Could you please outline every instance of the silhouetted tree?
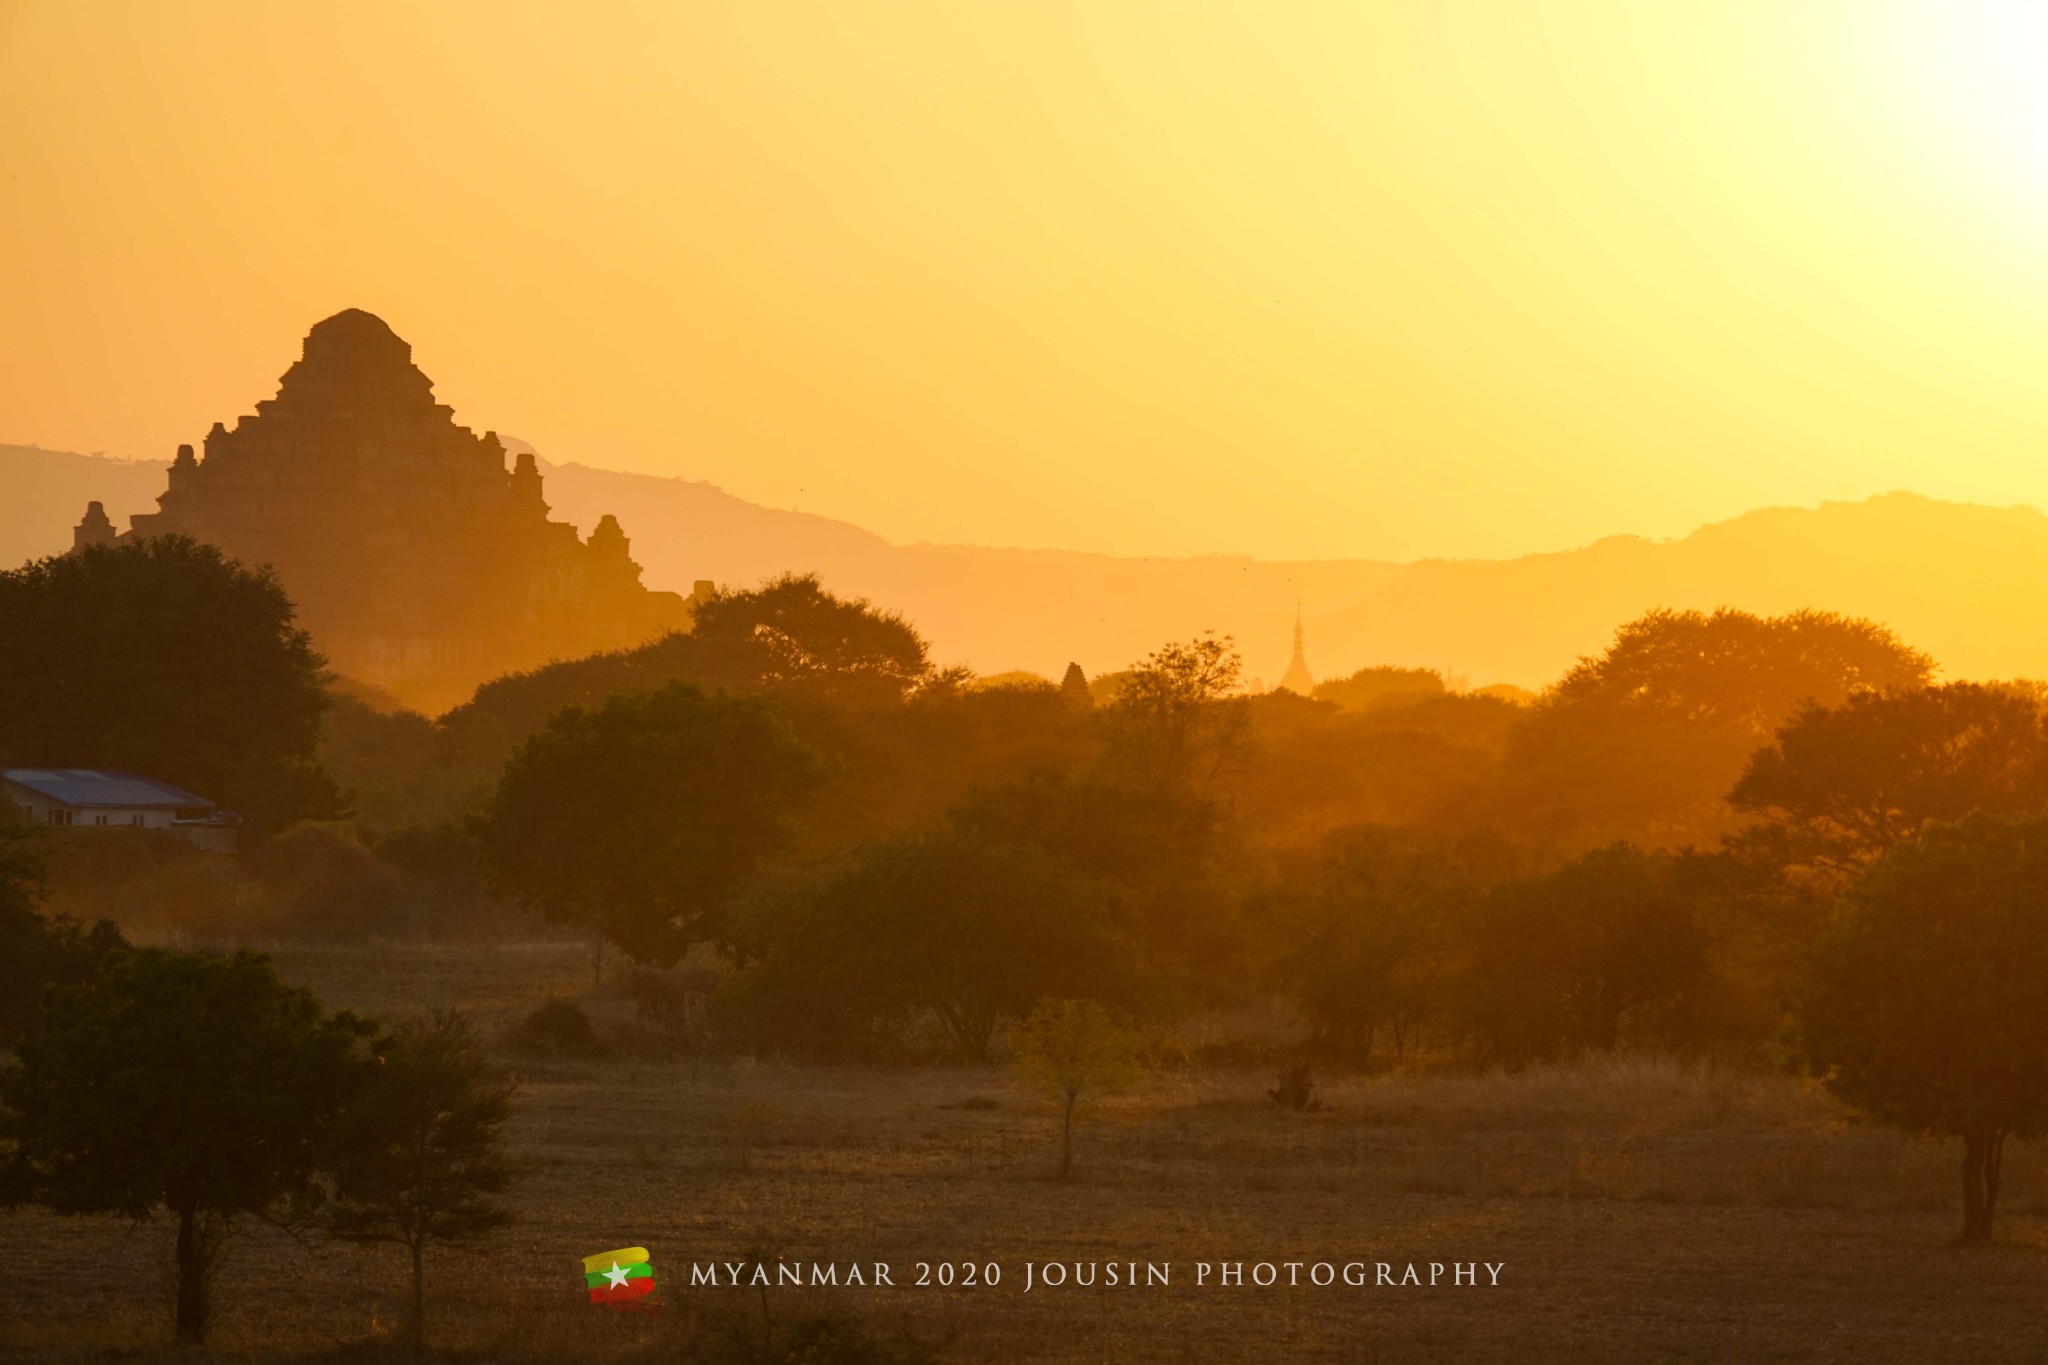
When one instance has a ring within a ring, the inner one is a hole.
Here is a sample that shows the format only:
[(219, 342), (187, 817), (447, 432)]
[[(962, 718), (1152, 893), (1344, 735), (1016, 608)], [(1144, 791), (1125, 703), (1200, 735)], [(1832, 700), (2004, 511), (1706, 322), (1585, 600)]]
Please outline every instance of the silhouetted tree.
[(720, 589), (698, 607), (691, 632), (671, 634), (636, 649), (599, 654), (493, 680), (443, 718), (444, 746), (473, 762), (501, 757), (569, 705), (598, 706), (616, 692), (651, 692), (678, 680), (741, 693), (771, 692), (802, 701), (838, 707), (874, 706), (902, 700), (934, 682), (959, 678), (933, 669), (923, 640), (903, 618), (862, 601), (840, 598), (825, 589), (815, 575), (783, 576), (749, 590)]
[(1634, 703), (1687, 721), (1745, 725), (1753, 732), (1766, 734), (1810, 701), (1832, 706), (1856, 692), (1922, 685), (1932, 673), (1932, 660), (1900, 642), (1888, 628), (1863, 620), (1808, 609), (1769, 619), (1726, 608), (1710, 613), (1657, 610), (1622, 626), (1606, 653), (1575, 665), (1549, 694), (1558, 705)]
[(1359, 827), (1338, 832), (1325, 841), (1274, 929), (1284, 938), (1278, 961), (1285, 988), (1311, 1026), (1317, 1048), (1363, 1061), (1370, 1058), (1379, 1028), (1391, 1029), (1397, 1058), (1417, 1039), (1423, 1022), (1438, 1011), (1462, 913), (1479, 894), (1511, 870), (1511, 852), (1497, 840), (1481, 836), (1458, 837), (1381, 827)]
[(209, 1279), (235, 1222), (248, 1216), (271, 1217), (314, 1193), (314, 1177), (335, 1120), (361, 1074), (356, 1044), (370, 1029), (348, 1014), (326, 1017), (310, 990), (285, 987), (265, 957), (245, 950), (227, 958), (143, 949), (117, 956), (94, 982), (52, 991), (36, 1028), (18, 1042), (16, 1064), (0, 1075), (0, 1113), (14, 1148), (8, 1160), (8, 1194), (67, 1213), (112, 1212), (143, 1220), (162, 1208), (176, 1218), (176, 1336), (181, 1342), (202, 1342), (209, 1326)]
[(695, 678), (736, 689), (794, 692), (844, 706), (899, 701), (935, 676), (924, 641), (904, 618), (857, 599), (842, 599), (825, 590), (816, 575), (786, 575), (748, 591), (719, 590), (697, 608), (689, 646)]
[(1330, 701), (1348, 709), (1367, 710), (1406, 705), (1431, 697), (1444, 696), (1447, 689), (1442, 675), (1435, 670), (1386, 666), (1361, 668), (1348, 676), (1321, 682), (1315, 686), (1313, 695), (1316, 700)]
[(1489, 1055), (1514, 1065), (1582, 1050), (1611, 1051), (1630, 1024), (1649, 1036), (1708, 982), (1706, 940), (1687, 897), (1672, 885), (1672, 860), (1622, 844), (1585, 854), (1553, 872), (1504, 884), (1475, 903), (1459, 932), (1464, 952), (1463, 1013)]
[(345, 808), (341, 793), (312, 760), (327, 699), (320, 658), (294, 623), (292, 605), (272, 575), (245, 569), (209, 547), (176, 536), (85, 548), (0, 574), (0, 748), (15, 764), (133, 769), (187, 788), (244, 814), (259, 832), (302, 818), (329, 818)]
[(1979, 813), (1898, 843), (1847, 892), (1841, 916), (1814, 951), (1811, 971), (1797, 1004), (1798, 1040), (1808, 1064), (1836, 1094), (1883, 1121), (1911, 1131), (1960, 1136), (1964, 1145), (1962, 1242), (1988, 1241), (1999, 1196), (2005, 1143), (2008, 1135), (2034, 1136), (2048, 1129), (2048, 922), (2048, 818), (2008, 819)]
[(1495, 815), (1503, 824), (1569, 849), (1624, 837), (1664, 848), (1700, 842), (1728, 831), (1733, 816), (1722, 800), (1750, 754), (1805, 703), (1836, 706), (1856, 692), (1923, 685), (1932, 662), (1874, 623), (1808, 610), (1770, 619), (1723, 609), (1714, 613), (1657, 611), (1621, 627), (1607, 652), (1581, 661), (1532, 709), (1509, 737)]
[(1205, 796), (1246, 756), (1248, 725), (1244, 698), (1236, 695), (1241, 682), (1241, 660), (1229, 637), (1207, 636), (1186, 644), (1169, 643), (1124, 674), (1115, 698), (1101, 713), (1109, 744), (1104, 767), (1118, 779), (1138, 787)]
[(952, 813), (952, 823), (987, 840), (1036, 848), (1087, 881), (1101, 898), (1104, 920), (1151, 982), (1183, 996), (1227, 992), (1238, 980), (1244, 945), (1241, 915), (1243, 855), (1213, 800), (1170, 789), (1126, 786), (1091, 774), (1076, 778), (1042, 772), (1020, 781), (977, 792)]
[(1011, 1031), (1017, 1073), (1029, 1085), (1052, 1092), (1060, 1103), (1061, 1131), (1060, 1180), (1069, 1179), (1072, 1169), (1072, 1127), (1077, 1105), (1084, 1096), (1115, 1092), (1129, 1086), (1140, 1074), (1134, 1037), (1105, 1006), (1095, 1000), (1051, 998), (1040, 1001), (1027, 1018)]
[(948, 811), (975, 791), (1006, 785), (1038, 771), (1067, 771), (1090, 762), (1101, 750), (1089, 714), (1069, 707), (1053, 688), (1043, 687), (923, 688), (901, 706), (838, 708), (779, 698), (800, 738), (831, 758), (831, 774), (806, 801), (801, 855), (822, 857), (863, 842), (924, 831), (945, 819)]
[(671, 965), (696, 941), (722, 939), (726, 903), (745, 877), (790, 835), (792, 801), (815, 784), (822, 771), (818, 756), (794, 737), (770, 701), (676, 683), (650, 694), (618, 693), (595, 711), (570, 706), (515, 752), (476, 827), (480, 862), (490, 888), (538, 908), (552, 920), (591, 926), (643, 964)]
[(47, 917), (37, 912), (42, 890), (42, 869), (29, 847), (29, 831), (0, 822), (0, 1047), (8, 1046), (34, 1026), (48, 987), (80, 984), (92, 978), (110, 957), (128, 946), (116, 927), (104, 918), (88, 927), (66, 916)]
[(936, 1020), (964, 1059), (981, 1061), (998, 1026), (1021, 1016), (1044, 994), (1085, 992), (1125, 1000), (1132, 994), (1131, 974), (1120, 947), (1103, 932), (1091, 887), (1037, 851), (943, 829), (923, 836), (872, 843), (854, 851), (839, 871), (819, 884), (791, 889), (772, 899), (755, 921), (767, 956), (736, 985), (759, 1038), (768, 1043), (828, 1052), (926, 1017)]
[(513, 1089), (487, 1057), (472, 1025), (457, 1012), (437, 1011), (402, 1024), (373, 1043), (362, 1084), (340, 1118), (333, 1142), (333, 1201), (327, 1215), (331, 1234), (349, 1241), (394, 1243), (410, 1253), (412, 1290), (407, 1335), (414, 1347), (425, 1345), (425, 1251), (431, 1246), (464, 1246), (511, 1221), (511, 1211), (491, 1197), (509, 1188), (512, 1169), (502, 1150), (501, 1129), (510, 1112)]
[(1462, 695), (1412, 698), (1404, 705), (1349, 709), (1280, 690), (1249, 699), (1253, 753), (1232, 786), (1232, 808), (1250, 838), (1289, 848), (1307, 847), (1335, 831), (1366, 822), (1460, 829), (1474, 823), (1472, 815), (1498, 776), (1500, 751), (1507, 732), (1522, 718), (1522, 709), (1500, 699)]
[(477, 752), (470, 752), (467, 745), (482, 738), (471, 731), (447, 732), (421, 714), (406, 710), (377, 710), (344, 690), (334, 689), (332, 705), (324, 716), (317, 756), (321, 766), (349, 791), (354, 818), (365, 827), (384, 831), (411, 824), (437, 824), (451, 819), (474, 795), (487, 792), (511, 746), (501, 741), (477, 744)]
[(1766, 822), (1732, 841), (1742, 854), (1804, 879), (1822, 895), (1831, 895), (1895, 844), (1937, 821), (1954, 820), (1974, 810), (2011, 813), (2031, 812), (2048, 803), (2048, 739), (2041, 700), (2033, 689), (1955, 682), (1942, 686), (1859, 694), (1834, 707), (1809, 706), (1778, 731), (1772, 743), (1756, 752), (1727, 799), (1734, 808)]

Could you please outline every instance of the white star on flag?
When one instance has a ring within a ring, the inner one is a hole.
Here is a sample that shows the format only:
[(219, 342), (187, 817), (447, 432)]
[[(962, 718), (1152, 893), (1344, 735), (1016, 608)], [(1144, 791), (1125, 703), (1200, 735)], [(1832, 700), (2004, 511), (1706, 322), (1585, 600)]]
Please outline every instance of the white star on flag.
[(614, 1260), (609, 1271), (603, 1273), (612, 1283), (612, 1287), (623, 1287), (628, 1277), (628, 1272)]

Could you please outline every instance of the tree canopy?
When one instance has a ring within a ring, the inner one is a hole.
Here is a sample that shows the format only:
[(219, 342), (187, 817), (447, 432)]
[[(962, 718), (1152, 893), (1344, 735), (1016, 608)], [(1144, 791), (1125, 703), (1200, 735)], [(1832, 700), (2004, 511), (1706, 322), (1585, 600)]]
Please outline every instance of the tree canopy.
[(207, 1283), (223, 1241), (237, 1219), (270, 1215), (311, 1194), (339, 1113), (359, 1075), (358, 1043), (370, 1030), (351, 1015), (326, 1016), (310, 990), (285, 987), (266, 958), (246, 949), (226, 958), (148, 948), (119, 955), (91, 982), (53, 991), (35, 1028), (17, 1043), (17, 1062), (0, 1076), (0, 1113), (14, 1148), (6, 1168), (9, 1195), (66, 1213), (109, 1212), (140, 1219), (162, 1208), (176, 1218), (177, 1332), (180, 1341), (202, 1341), (209, 1321)]
[(346, 1241), (395, 1243), (406, 1248), (411, 1258), (412, 1296), (408, 1335), (416, 1347), (425, 1345), (425, 1251), (432, 1245), (466, 1245), (511, 1221), (511, 1211), (493, 1197), (509, 1188), (513, 1171), (502, 1149), (501, 1129), (510, 1112), (513, 1088), (490, 1062), (473, 1025), (459, 1013), (436, 1011), (404, 1022), (374, 1041), (360, 1086), (338, 1120), (332, 1167), (333, 1201), (328, 1214), (329, 1231)]
[(849, 1051), (883, 1032), (935, 1020), (962, 1058), (982, 1061), (997, 1027), (1026, 1013), (1037, 999), (1054, 991), (1086, 989), (1108, 999), (1128, 999), (1134, 989), (1127, 953), (1106, 931), (1092, 886), (1034, 849), (997, 843), (953, 828), (918, 837), (875, 842), (857, 849), (821, 881), (774, 896), (754, 921), (765, 958), (741, 985), (761, 1036), (811, 1052)]
[(42, 869), (28, 848), (26, 831), (0, 823), (0, 1047), (8, 1046), (34, 1026), (48, 988), (88, 982), (111, 957), (127, 947), (125, 940), (112, 922), (102, 918), (89, 927), (70, 917), (39, 914)]
[(1135, 1037), (1101, 1002), (1091, 999), (1051, 998), (1041, 1001), (1013, 1032), (1016, 1071), (1026, 1084), (1053, 1093), (1061, 1108), (1061, 1145), (1058, 1175), (1063, 1181), (1072, 1174), (1072, 1123), (1080, 1101), (1084, 1096), (1121, 1091), (1140, 1076)]
[(926, 643), (901, 616), (827, 591), (815, 575), (784, 575), (749, 590), (719, 589), (698, 606), (690, 632), (673, 633), (635, 649), (595, 655), (493, 680), (442, 720), (452, 746), (465, 751), (510, 748), (541, 727), (552, 714), (569, 705), (596, 706), (617, 691), (652, 691), (677, 680), (743, 693), (770, 693), (823, 705), (860, 707), (902, 700), (941, 677), (929, 660)]
[(273, 830), (295, 819), (332, 817), (345, 807), (340, 791), (313, 760), (327, 699), (322, 660), (294, 621), (293, 606), (274, 577), (227, 560), (218, 550), (181, 537), (161, 537), (82, 549), (0, 574), (0, 755), (12, 764), (130, 769), (186, 788), (246, 817), (257, 830)]
[(1324, 841), (1297, 884), (1288, 888), (1272, 928), (1283, 940), (1277, 956), (1280, 978), (1312, 1029), (1313, 1046), (1356, 1061), (1369, 1061), (1379, 1029), (1390, 1032), (1399, 1057), (1425, 1021), (1441, 1011), (1458, 931), (1472, 902), (1513, 869), (1513, 852), (1495, 838), (1367, 826), (1338, 831)]
[(1963, 1241), (1988, 1241), (1996, 1208), (2006, 1136), (2048, 1132), (2048, 923), (2048, 816), (2005, 818), (1979, 813), (1898, 843), (1848, 891), (1838, 922), (1818, 943), (1796, 1010), (1798, 1041), (1807, 1063), (1838, 1095), (1882, 1121), (1913, 1131), (1963, 1138)]
[(476, 827), (481, 864), (489, 885), (561, 922), (584, 924), (615, 942), (637, 962), (670, 965), (694, 942), (724, 938), (726, 905), (743, 880), (791, 835), (791, 802), (823, 775), (819, 757), (796, 739), (771, 702), (674, 682), (654, 693), (617, 693), (595, 710), (567, 707), (515, 751)]
[(1129, 785), (1207, 796), (1246, 756), (1248, 724), (1244, 699), (1236, 694), (1241, 683), (1242, 661), (1230, 638), (1206, 636), (1188, 643), (1169, 643), (1121, 675), (1115, 698), (1099, 712), (1109, 745), (1104, 761), (1106, 770)]
[(1657, 611), (1621, 626), (1607, 651), (1579, 661), (1510, 735), (1490, 813), (1505, 826), (1571, 852), (1625, 838), (1667, 848), (1714, 840), (1736, 822), (1723, 800), (1751, 752), (1806, 703), (1836, 706), (1856, 692), (1920, 686), (1931, 674), (1931, 661), (1879, 625), (1811, 610), (1771, 618), (1725, 609), (1713, 613)]
[(1745, 852), (1778, 867), (1814, 876), (1829, 891), (1932, 822), (1958, 819), (1974, 810), (2025, 813), (2048, 803), (2048, 736), (2041, 699), (2032, 689), (1970, 683), (1857, 694), (1832, 707), (1811, 704), (1779, 730), (1772, 743), (1754, 753), (1728, 798), (1733, 807), (1766, 822), (1736, 841)]
[(1678, 1027), (1674, 1018), (1707, 981), (1706, 938), (1686, 894), (1673, 883), (1672, 860), (1621, 844), (1584, 854), (1554, 871), (1505, 883), (1473, 904), (1458, 932), (1465, 961), (1462, 1013), (1490, 1055), (1512, 1064), (1547, 1059), (1584, 1050), (1609, 1051), (1629, 1035), (1654, 1040)]
[(1435, 670), (1381, 665), (1363, 668), (1343, 677), (1324, 681), (1315, 686), (1313, 695), (1316, 700), (1330, 701), (1348, 709), (1367, 710), (1408, 704), (1430, 697), (1445, 695), (1447, 691), (1443, 676)]
[(698, 606), (689, 639), (694, 675), (708, 682), (737, 689), (792, 693), (842, 705), (867, 705), (899, 701), (935, 676), (925, 641), (903, 617), (860, 600), (842, 599), (825, 590), (816, 575), (785, 575), (749, 591), (720, 590)]
[(1934, 669), (1929, 656), (1903, 644), (1890, 629), (1864, 620), (1808, 609), (1770, 618), (1725, 608), (1713, 612), (1656, 610), (1621, 626), (1606, 652), (1575, 664), (1544, 700), (1549, 707), (1635, 705), (1687, 721), (1743, 726), (1758, 735), (1767, 734), (1807, 702), (1834, 705), (1856, 692), (1923, 685)]

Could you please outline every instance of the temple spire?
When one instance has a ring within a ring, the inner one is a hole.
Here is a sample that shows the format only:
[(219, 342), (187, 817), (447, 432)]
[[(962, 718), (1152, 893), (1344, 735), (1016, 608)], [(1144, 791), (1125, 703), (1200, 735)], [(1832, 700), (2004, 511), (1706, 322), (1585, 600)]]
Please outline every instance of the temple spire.
[(1306, 664), (1300, 598), (1297, 602), (1297, 617), (1294, 629), (1292, 657), (1287, 669), (1277, 685), (1281, 689), (1285, 689), (1304, 697), (1313, 696), (1315, 681)]
[(89, 501), (84, 517), (74, 529), (74, 549), (81, 549), (90, 545), (113, 544), (117, 537), (116, 530), (106, 513), (102, 501)]

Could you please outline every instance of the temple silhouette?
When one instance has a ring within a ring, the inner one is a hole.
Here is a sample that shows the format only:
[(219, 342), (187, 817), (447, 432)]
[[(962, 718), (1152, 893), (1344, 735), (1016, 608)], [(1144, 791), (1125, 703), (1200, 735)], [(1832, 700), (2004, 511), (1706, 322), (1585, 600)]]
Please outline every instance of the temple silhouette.
[(1289, 665), (1276, 686), (1276, 690), (1285, 689), (1304, 697), (1314, 696), (1315, 681), (1306, 663), (1300, 604), (1297, 600), (1297, 619), (1294, 627), (1292, 656)]
[(626, 646), (689, 623), (691, 605), (678, 594), (644, 588), (625, 533), (609, 514), (583, 540), (571, 524), (550, 520), (534, 456), (521, 452), (511, 470), (496, 432), (477, 436), (434, 399), (431, 380), (412, 363), (411, 346), (371, 313), (351, 309), (315, 323), (277, 393), (229, 428), (217, 422), (205, 439), (203, 457), (181, 444), (157, 512), (135, 515), (122, 537), (96, 502), (75, 530), (75, 546), (176, 532), (217, 546), (236, 560), (274, 567), (314, 642), (338, 673), (383, 688), (410, 704), (435, 711), (464, 699), (482, 680), (551, 660)]

